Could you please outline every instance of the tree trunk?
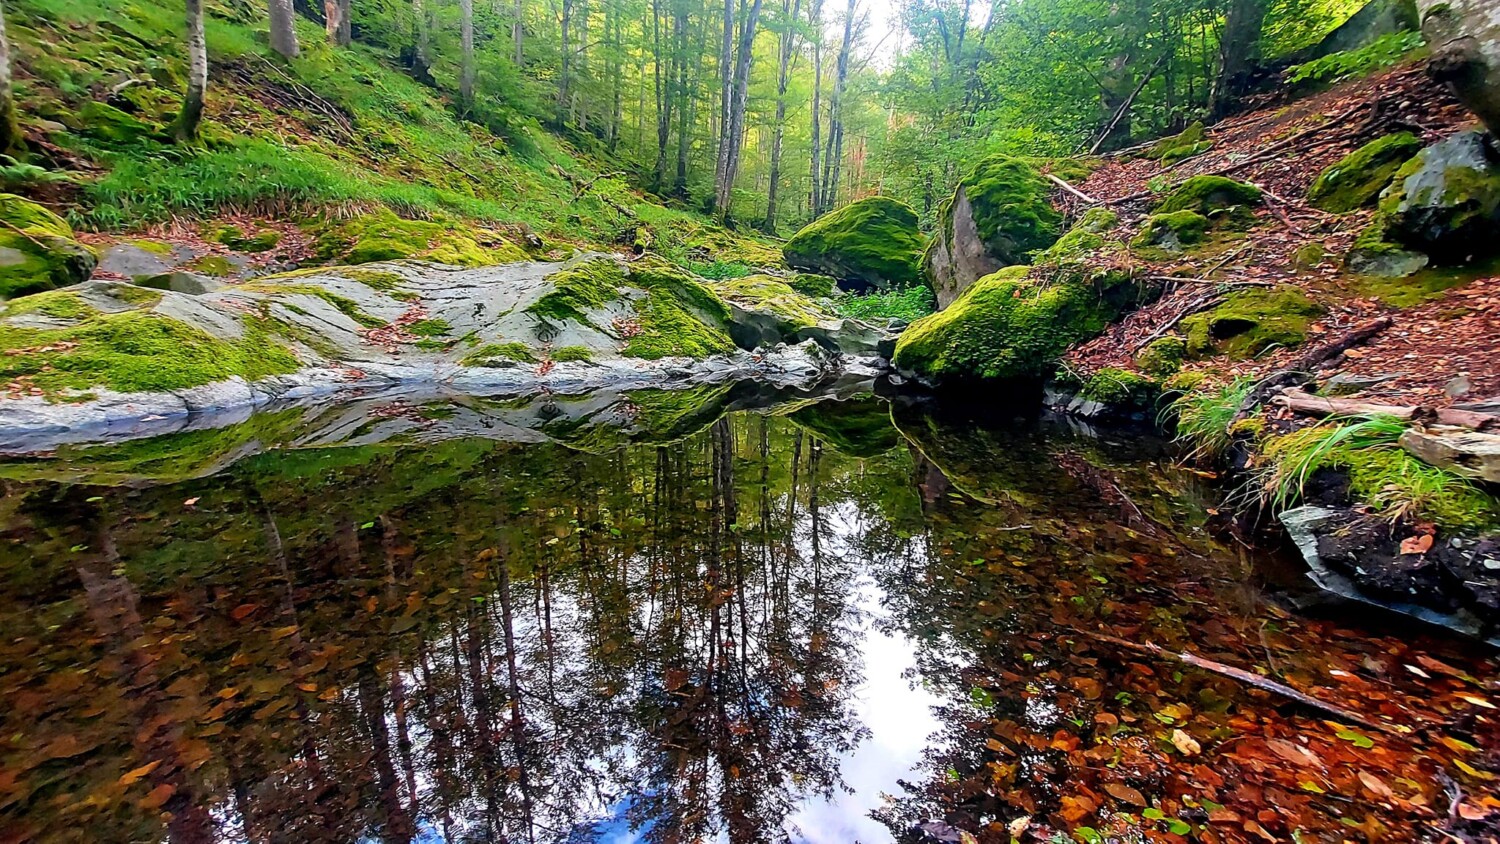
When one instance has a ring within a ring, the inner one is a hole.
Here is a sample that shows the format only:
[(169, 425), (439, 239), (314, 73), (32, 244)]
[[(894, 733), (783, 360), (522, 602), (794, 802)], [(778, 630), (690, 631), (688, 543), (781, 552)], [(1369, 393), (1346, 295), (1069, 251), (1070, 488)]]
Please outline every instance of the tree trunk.
[(671, 125), (673, 97), (667, 86), (672, 82), (674, 69), (670, 67), (664, 68), (661, 31), (661, 0), (652, 0), (653, 74), (657, 122), (657, 157), (654, 169), (654, 187), (659, 193), (665, 188), (667, 180), (667, 152)]
[(818, 214), (833, 210), (836, 202), (841, 161), (843, 128), (842, 119), (842, 98), (847, 76), (856, 7), (856, 0), (849, 0), (846, 15), (843, 39), (837, 61), (835, 82), (830, 101), (829, 135), (824, 166), (824, 182), (821, 192), (823, 205)]
[(687, 10), (680, 0), (674, 9), (672, 59), (675, 70), (672, 83), (678, 124), (678, 132), (676, 156), (676, 172), (672, 191), (673, 195), (684, 199), (688, 197), (688, 169), (692, 124), (695, 110), (693, 94), (699, 78), (701, 52), (693, 53), (694, 61), (690, 73), (688, 59), (691, 50), (689, 19)]
[(813, 30), (814, 86), (811, 106), (810, 173), (810, 190), (809, 215), (814, 218), (818, 217), (823, 204), (820, 183), (821, 105), (821, 91), (823, 71), (821, 45), (823, 29), (822, 10), (822, 0), (811, 0), (810, 16)]
[(515, 0), (513, 12), (512, 34), (514, 55), (513, 60), (518, 70), (523, 66), (523, 5), (522, 0)]
[(174, 134), (180, 142), (196, 141), (204, 107), (204, 100), (208, 77), (208, 62), (204, 23), (203, 0), (186, 0), (186, 14), (189, 68), (188, 83), (183, 105), (174, 125)]
[(0, 152), (10, 152), (21, 145), (21, 134), (18, 126), (13, 94), (10, 51), (5, 26), (3, 7), (0, 7)]
[(735, 6), (733, 0), (724, 0), (723, 18), (723, 30), (719, 65), (721, 88), (718, 130), (719, 140), (715, 162), (715, 174), (714, 178), (715, 192), (714, 209), (717, 213), (717, 199), (728, 162), (728, 137), (733, 83)]
[(325, 20), (325, 27), (329, 43), (337, 47), (348, 47), (352, 42), (352, 24), (350, 10), (351, 0), (324, 0)]
[(413, 69), (417, 78), (429, 81), (431, 68), (430, 47), (430, 32), (428, 18), (423, 0), (412, 0), (412, 9), (414, 21), (414, 36)]
[(560, 69), (557, 98), (555, 122), (559, 129), (565, 125), (570, 90), (572, 61), (570, 37), (571, 33), (571, 19), (573, 11), (573, 0), (562, 0), (561, 13), (561, 32)]
[(1231, 0), (1221, 39), (1219, 68), (1210, 97), (1210, 111), (1214, 117), (1223, 117), (1232, 112), (1237, 101), (1249, 88), (1251, 74), (1260, 55), (1260, 44), (1269, 0)]
[(767, 196), (767, 211), (762, 227), (768, 234), (774, 234), (776, 229), (778, 195), (785, 126), (786, 102), (791, 57), (796, 48), (795, 37), (795, 27), (800, 10), (800, 0), (789, 3), (783, 0), (778, 72), (777, 83), (777, 98), (770, 158), (770, 169)]
[(474, 104), (475, 67), (474, 44), (473, 0), (460, 0), (461, 22), (461, 53), (460, 98), (461, 107), (465, 115), (471, 114)]
[(294, 27), (294, 17), (291, 0), (269, 0), (270, 41), (273, 50), (285, 58), (295, 58), (299, 53), (299, 47)]
[(1493, 0), (1418, 0), (1423, 33), (1432, 52), (1428, 67), (1433, 77), (1449, 85), (1461, 102), (1477, 115), (1493, 135), (1500, 136), (1500, 14)]
[(745, 131), (745, 112), (747, 104), (749, 79), (753, 58), (753, 44), (763, 0), (754, 0), (741, 26), (739, 48), (734, 70), (734, 81), (729, 114), (729, 124), (725, 133), (726, 161), (722, 182), (716, 186), (715, 210), (721, 222), (728, 220), (732, 202), (732, 192), (739, 165)]

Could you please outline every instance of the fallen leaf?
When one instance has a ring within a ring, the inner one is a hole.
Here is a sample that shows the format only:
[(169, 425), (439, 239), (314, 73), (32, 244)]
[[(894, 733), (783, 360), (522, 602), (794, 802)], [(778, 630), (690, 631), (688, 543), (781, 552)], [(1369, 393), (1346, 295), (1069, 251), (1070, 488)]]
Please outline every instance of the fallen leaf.
[(1121, 783), (1108, 783), (1103, 785), (1103, 789), (1112, 796), (1121, 801), (1137, 806), (1146, 806), (1147, 802), (1143, 794), (1137, 789)]
[(1434, 539), (1432, 535), (1428, 534), (1421, 534), (1404, 539), (1400, 546), (1400, 554), (1424, 554), (1432, 548)]
[(188, 507), (193, 507), (200, 499), (200, 497), (194, 497), (187, 499), (183, 502), (183, 506)]
[(1007, 825), (1007, 829), (1012, 839), (1020, 839), (1030, 827), (1032, 816), (1026, 815), (1015, 819)]
[(151, 810), (158, 809), (172, 797), (176, 790), (175, 786), (168, 784), (160, 784), (138, 802), (144, 808)]
[(1385, 799), (1390, 799), (1395, 796), (1393, 791), (1384, 782), (1374, 775), (1362, 770), (1357, 775), (1360, 780), (1365, 786), (1368, 789), (1378, 797)]
[(1201, 753), (1201, 745), (1189, 735), (1180, 729), (1175, 729), (1171, 736), (1171, 743), (1185, 756), (1192, 756)]
[(148, 775), (161, 765), (161, 760), (156, 760), (134, 769), (122, 775), (119, 779), (120, 785), (125, 786), (131, 785)]

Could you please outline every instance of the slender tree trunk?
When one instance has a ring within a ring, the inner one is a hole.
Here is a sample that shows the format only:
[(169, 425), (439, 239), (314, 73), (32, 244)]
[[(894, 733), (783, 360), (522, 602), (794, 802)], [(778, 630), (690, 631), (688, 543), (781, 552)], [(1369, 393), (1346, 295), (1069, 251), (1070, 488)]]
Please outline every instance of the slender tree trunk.
[(514, 0), (512, 29), (513, 49), (513, 60), (518, 70), (523, 66), (523, 19), (524, 13), (523, 0)]
[(329, 43), (337, 47), (348, 47), (352, 42), (351, 0), (324, 0), (325, 26)]
[(786, 103), (791, 57), (796, 48), (795, 27), (800, 10), (800, 0), (782, 1), (782, 31), (780, 37), (779, 61), (777, 83), (777, 98), (770, 158), (770, 167), (766, 216), (762, 227), (767, 233), (774, 234), (776, 229), (778, 197), (785, 125)]
[(469, 115), (473, 110), (474, 102), (475, 70), (473, 9), (473, 0), (460, 0), (461, 24), (461, 53), (460, 98), (461, 107), (465, 115)]
[(690, 30), (688, 12), (682, 2), (678, 0), (674, 13), (673, 26), (673, 60), (676, 69), (673, 84), (678, 122), (676, 158), (676, 172), (672, 191), (673, 195), (685, 199), (688, 195), (688, 168), (692, 134), (692, 124), (695, 113), (693, 92), (697, 87), (700, 53), (695, 54), (695, 59), (690, 69), (688, 58), (690, 54)]
[(294, 58), (299, 55), (299, 47), (294, 27), (294, 16), (291, 0), (269, 0), (270, 42), (274, 51), (286, 58)]
[(204, 24), (203, 0), (186, 0), (187, 43), (189, 64), (188, 83), (183, 105), (174, 126), (174, 133), (180, 142), (191, 142), (196, 140), (204, 108), (204, 100), (208, 78), (208, 60)]
[(810, 192), (809, 213), (814, 219), (821, 214), (823, 203), (820, 178), (821, 110), (821, 97), (823, 70), (821, 44), (823, 31), (822, 0), (811, 0), (811, 21), (813, 30), (814, 84), (811, 108), (810, 171)]
[(412, 7), (414, 26), (414, 38), (413, 69), (420, 80), (430, 77), (431, 61), (430, 28), (424, 0), (412, 0)]
[(14, 101), (9, 42), (6, 34), (3, 7), (0, 7), (0, 152), (9, 152), (20, 146), (21, 138)]
[(727, 136), (730, 119), (730, 106), (733, 84), (735, 6), (733, 0), (724, 0), (722, 21), (723, 25), (719, 64), (720, 80), (720, 104), (718, 128), (719, 143), (715, 160), (715, 172), (714, 181), (716, 198), (727, 162)]
[(842, 153), (842, 98), (847, 77), (857, 0), (849, 0), (846, 12), (844, 34), (836, 65), (835, 81), (830, 100), (829, 134), (824, 165), (824, 182), (821, 192), (823, 203), (820, 214), (832, 210), (836, 204), (839, 175)]
[(734, 70), (734, 81), (730, 107), (728, 128), (725, 133), (726, 159), (722, 182), (716, 186), (715, 210), (721, 222), (728, 220), (732, 202), (732, 192), (740, 161), (745, 131), (745, 112), (747, 104), (749, 79), (753, 58), (753, 44), (763, 0), (753, 0), (741, 26), (739, 48)]
[(611, 98), (610, 115), (608, 123), (608, 148), (611, 153), (616, 152), (620, 140), (622, 116), (622, 81), (623, 69), (618, 0), (605, 0), (606, 28), (606, 36), (610, 45), (606, 70), (611, 82)]
[[(590, 10), (587, 0), (581, 0), (578, 12), (577, 56), (574, 62), (575, 76), (584, 79), (589, 79), (588, 61), (589, 27)], [(580, 131), (588, 131), (587, 103), (578, 85), (573, 83), (570, 87), (569, 107), (573, 124)]]
[(1219, 68), (1210, 97), (1210, 111), (1216, 117), (1222, 117), (1232, 112), (1237, 101), (1249, 88), (1249, 78), (1255, 63), (1260, 58), (1260, 43), (1269, 0), (1231, 0), (1221, 37)]
[(573, 10), (573, 0), (562, 0), (561, 13), (561, 30), (560, 71), (558, 85), (555, 123), (560, 128), (566, 124), (566, 111), (569, 99), (572, 62), (570, 37), (571, 33), (571, 21)]
[(672, 82), (674, 69), (670, 67), (663, 68), (664, 57), (662, 49), (661, 0), (652, 0), (653, 73), (657, 123), (657, 157), (654, 169), (654, 187), (660, 193), (667, 185), (667, 153), (671, 127), (673, 98), (672, 93), (667, 87)]

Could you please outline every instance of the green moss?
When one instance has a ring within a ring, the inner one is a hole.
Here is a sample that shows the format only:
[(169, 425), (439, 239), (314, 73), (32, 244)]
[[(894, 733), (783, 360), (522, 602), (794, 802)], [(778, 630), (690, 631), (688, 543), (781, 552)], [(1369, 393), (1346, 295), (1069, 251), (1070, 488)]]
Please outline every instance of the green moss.
[(589, 348), (579, 345), (559, 347), (551, 352), (550, 359), (557, 362), (592, 362), (594, 354)]
[(337, 269), (339, 275), (361, 283), (377, 291), (388, 293), (398, 290), (405, 282), (405, 278), (399, 274), (394, 272), (356, 268)]
[(792, 289), (804, 295), (817, 298), (833, 296), (836, 289), (836, 283), (834, 279), (825, 275), (805, 273), (797, 273), (788, 283)]
[(1204, 124), (1200, 121), (1192, 124), (1179, 134), (1161, 139), (1144, 153), (1144, 157), (1162, 162), (1168, 165), (1208, 150), (1213, 145), (1211, 141), (1206, 140)]
[(300, 364), (290, 351), (271, 340), (269, 334), (253, 321), (246, 319), (244, 337), (233, 341), (220, 340), (183, 323), (139, 309), (109, 314), (94, 312), (75, 325), (62, 328), (36, 329), (0, 326), (0, 382), (23, 377), (53, 396), (62, 390), (104, 387), (122, 391), (164, 391), (192, 387), (237, 376), (252, 380), (295, 371)]
[(492, 233), (456, 222), (408, 220), (383, 210), (341, 223), (324, 226), (317, 236), (316, 249), (320, 258), (354, 264), (417, 258), (456, 266), (473, 267), (528, 260), (524, 251)]
[(1050, 263), (1067, 260), (1076, 260), (1104, 248), (1105, 242), (1103, 235), (1118, 226), (1118, 215), (1109, 209), (1101, 208), (1091, 208), (1083, 214), (1069, 231), (1048, 248), (1036, 256), (1036, 263)]
[(78, 320), (87, 318), (97, 312), (84, 299), (71, 290), (54, 290), (23, 297), (7, 307), (4, 312), (5, 317), (11, 317), (29, 313), (37, 313), (58, 319)]
[(832, 316), (814, 301), (796, 291), (782, 280), (772, 276), (759, 275), (715, 282), (711, 287), (726, 300), (737, 303), (746, 308), (768, 311), (792, 328), (804, 328), (813, 326)]
[(1181, 252), (1187, 246), (1203, 242), (1210, 225), (1210, 219), (1192, 209), (1153, 214), (1149, 217), (1132, 243), (1133, 249), (1156, 248), (1171, 253)]
[(1160, 378), (1168, 378), (1179, 371), (1187, 355), (1187, 345), (1183, 339), (1173, 336), (1159, 337), (1143, 348), (1134, 359), (1135, 366), (1147, 374)]
[(1074, 344), (1098, 335), (1123, 308), (1122, 295), (1131, 292), (1127, 281), (1111, 276), (1090, 280), (1063, 280), (1045, 287), (1000, 272), (978, 280), (947, 308), (910, 325), (897, 341), (894, 363), (900, 368), (933, 378), (978, 378), (987, 379), (1043, 377), (1052, 370), (1061, 354)]
[(309, 295), (323, 300), (354, 321), (367, 328), (378, 328), (387, 325), (385, 321), (364, 312), (355, 301), (315, 284), (287, 284), (269, 283), (263, 279), (241, 285), (241, 289), (271, 294)]
[(186, 265), (191, 269), (204, 275), (220, 278), (234, 276), (236, 267), (227, 259), (218, 255), (205, 255), (194, 260)]
[(407, 332), (418, 337), (435, 338), (446, 336), (451, 332), (452, 326), (448, 321), (442, 318), (430, 318), (417, 321), (404, 327)]
[(10, 299), (83, 281), (89, 277), (98, 262), (92, 250), (76, 241), (66, 221), (42, 206), (11, 194), (0, 194), (0, 263), (0, 299)]
[(231, 225), (222, 227), (213, 232), (210, 239), (239, 252), (258, 253), (268, 251), (278, 245), (281, 239), (281, 233), (275, 230), (268, 229), (260, 231), (252, 236), (247, 236), (239, 227)]
[(1424, 254), (1407, 249), (1389, 240), (1389, 215), (1381, 212), (1362, 230), (1344, 257), (1344, 266), (1350, 272), (1368, 276), (1394, 279), (1408, 276), (1426, 267), (1430, 259)]
[(1220, 176), (1200, 175), (1191, 177), (1180, 185), (1156, 207), (1155, 213), (1165, 213), (1188, 210), (1210, 217), (1237, 206), (1254, 206), (1262, 203), (1262, 193), (1257, 187)]
[(77, 116), (83, 133), (99, 140), (114, 144), (130, 144), (152, 135), (157, 131), (156, 127), (106, 103), (89, 100), (78, 109)]
[(1338, 213), (1348, 212), (1374, 203), (1383, 189), (1390, 184), (1399, 169), (1422, 149), (1422, 141), (1410, 132), (1401, 132), (1384, 136), (1366, 144), (1323, 171), (1311, 185), (1308, 195), (1310, 204), (1323, 210)]
[(1324, 310), (1297, 287), (1283, 286), (1269, 290), (1250, 290), (1234, 293), (1213, 310), (1187, 317), (1181, 324), (1186, 335), (1188, 353), (1195, 357), (1223, 354), (1239, 359), (1256, 356), (1274, 347), (1298, 346), (1305, 339), (1308, 327)]
[(548, 276), (547, 281), (553, 286), (552, 290), (527, 307), (525, 311), (545, 320), (556, 322), (573, 321), (594, 327), (588, 316), (589, 311), (597, 310), (620, 298), (619, 288), (625, 283), (625, 274), (618, 261), (611, 258), (598, 258), (576, 264)]
[(538, 359), (532, 349), (523, 343), (514, 341), (484, 345), (461, 360), (459, 365), (474, 367), (486, 367), (495, 366), (497, 361), (510, 361), (524, 363), (537, 363)]
[(1104, 368), (1095, 373), (1085, 384), (1081, 392), (1083, 398), (1105, 404), (1117, 409), (1140, 409), (1149, 408), (1160, 394), (1161, 389), (1159, 383), (1144, 375), (1126, 370), (1115, 368)]
[(1492, 255), (1497, 251), (1492, 244), (1496, 223), (1500, 216), (1500, 169), (1490, 160), (1489, 143), (1476, 132), (1462, 132), (1423, 150), (1396, 171), (1392, 188), (1384, 193), (1379, 203), (1380, 217), (1385, 223), (1389, 239), (1421, 250), (1439, 263), (1462, 264), (1475, 254)]
[[(1061, 215), (1051, 206), (1049, 185), (1031, 165), (1020, 159), (999, 155), (982, 160), (959, 186), (971, 204), (975, 224), (981, 238), (995, 258), (1006, 264), (1024, 264), (1033, 253), (1050, 247), (1060, 237)], [(951, 230), (951, 203), (945, 212), (942, 229)]]
[(170, 256), (174, 250), (171, 244), (156, 240), (141, 238), (124, 241), (128, 244), (144, 251), (160, 256)]
[(870, 458), (889, 451), (902, 441), (891, 419), (888, 403), (871, 396), (841, 401), (824, 400), (794, 412), (787, 417), (842, 454), (857, 458)]
[(904, 204), (886, 197), (872, 197), (857, 201), (824, 215), (795, 234), (784, 246), (783, 253), (788, 265), (845, 279), (859, 280), (878, 287), (892, 286), (903, 287), (922, 283), (920, 259), (925, 245), (915, 212)]
[(628, 339), (622, 352), (625, 356), (652, 359), (678, 355), (699, 358), (731, 352), (735, 347), (726, 330), (730, 316), (729, 309), (713, 290), (685, 271), (659, 259), (646, 258), (631, 264), (629, 285), (646, 290), (646, 296), (635, 301), (635, 315), (638, 331)]

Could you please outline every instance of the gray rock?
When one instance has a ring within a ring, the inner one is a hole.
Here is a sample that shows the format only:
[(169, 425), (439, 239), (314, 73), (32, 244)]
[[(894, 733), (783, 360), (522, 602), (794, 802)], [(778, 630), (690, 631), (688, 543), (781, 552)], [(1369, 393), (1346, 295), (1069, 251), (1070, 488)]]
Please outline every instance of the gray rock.
[(1354, 273), (1389, 278), (1402, 278), (1412, 275), (1428, 266), (1431, 260), (1428, 255), (1419, 252), (1403, 249), (1387, 244), (1380, 244), (1372, 247), (1355, 247), (1345, 256), (1345, 265), (1348, 270)]
[(224, 282), (209, 277), (186, 271), (177, 270), (135, 279), (135, 283), (141, 286), (191, 295), (201, 295), (219, 290), (225, 286)]
[(994, 255), (981, 237), (974, 219), (972, 205), (964, 190), (958, 190), (954, 196), (950, 231), (938, 232), (936, 241), (929, 250), (927, 269), (932, 282), (939, 310), (947, 307), (978, 279), (1003, 268), (1006, 264)]
[(1495, 151), (1484, 134), (1471, 130), (1458, 133), (1426, 148), (1397, 173), (1396, 181), (1387, 190), (1380, 205), (1387, 218), (1387, 235), (1398, 243), (1427, 254), (1442, 263), (1458, 263), (1478, 255), (1495, 254), (1500, 238), (1500, 172)]

